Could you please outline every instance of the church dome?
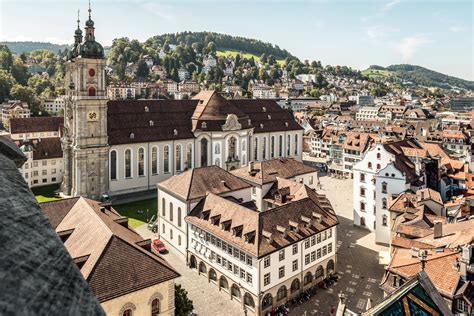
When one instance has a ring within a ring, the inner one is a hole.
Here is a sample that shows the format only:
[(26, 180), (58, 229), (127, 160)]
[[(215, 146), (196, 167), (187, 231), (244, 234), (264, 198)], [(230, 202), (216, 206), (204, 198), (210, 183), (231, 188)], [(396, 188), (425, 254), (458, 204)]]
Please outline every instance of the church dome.
[(94, 25), (93, 19), (92, 21), (90, 18), (86, 21), (86, 27), (93, 27)]
[(86, 41), (78, 46), (77, 50), (77, 54), (84, 58), (93, 58), (97, 59), (104, 58), (104, 50), (101, 44), (97, 42), (94, 40), (86, 40)]

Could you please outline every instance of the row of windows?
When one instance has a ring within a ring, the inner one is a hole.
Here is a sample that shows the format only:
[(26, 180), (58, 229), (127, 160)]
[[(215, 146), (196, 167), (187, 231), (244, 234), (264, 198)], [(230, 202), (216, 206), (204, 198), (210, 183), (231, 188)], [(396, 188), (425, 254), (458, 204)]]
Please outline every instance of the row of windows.
[[(264, 286), (266, 286), (270, 284), (271, 280), (271, 276), (270, 272), (264, 275)], [(279, 266), (278, 273), (279, 279), (284, 278), (285, 276), (285, 266), (281, 266), (280, 268)], [(292, 272), (295, 272), (298, 268), (298, 261), (297, 259), (292, 261)]]
[[(173, 229), (171, 229), (170, 228), (169, 233), (170, 240), (173, 240)], [(162, 234), (166, 234), (166, 227), (164, 223), (162, 225)], [(179, 235), (178, 233), (178, 246), (181, 246), (181, 241), (182, 243), (181, 237), (180, 233)]]
[(217, 254), (213, 251), (211, 251), (211, 260), (213, 260), (223, 267), (236, 275), (238, 275), (241, 279), (245, 281), (251, 285), (253, 281), (252, 274), (251, 274), (225, 258)]
[(217, 237), (201, 230), (193, 225), (192, 224), (191, 229), (196, 234), (203, 234), (202, 238), (205, 238), (205, 241), (210, 243), (218, 248), (222, 249), (225, 252), (231, 256), (233, 255), (236, 258), (250, 266), (253, 264), (253, 260), (251, 256), (240, 250), (234, 247)]
[[(160, 312), (160, 303), (159, 299), (153, 299), (151, 303), (151, 308), (150, 313), (151, 311), (151, 316), (159, 316)], [(133, 316), (133, 309), (131, 308), (127, 308), (125, 309), (124, 309), (121, 315), (122, 316)], [(127, 303), (126, 305), (128, 305)]]
[(58, 136), (58, 132), (43, 132), (39, 133), (33, 133), (19, 134), (19, 138), (21, 139), (26, 138), (34, 138), (40, 136), (38, 137), (51, 136)]
[[(283, 135), (278, 135), (280, 147), (279, 145), (278, 156), (276, 153), (275, 136), (271, 136), (270, 141), (270, 157), (268, 157), (267, 148), (267, 137), (262, 137), (261, 152), (261, 158), (264, 159), (279, 157), (283, 157)], [(259, 160), (259, 140), (256, 136), (254, 139), (254, 160)], [(287, 135), (286, 152), (286, 156), (291, 156), (291, 135)], [(298, 155), (298, 135), (294, 135), (294, 156)]]
[[(178, 227), (181, 227), (182, 225), (182, 211), (181, 207), (178, 207), (177, 212), (177, 223)], [(170, 202), (168, 212), (169, 210), (169, 219), (172, 223), (174, 219), (173, 204), (174, 203)], [(165, 218), (166, 216), (166, 203), (164, 198), (162, 198), (162, 208), (161, 206), (162, 213), (162, 217)]]
[[(35, 179), (36, 180), (31, 181), (31, 185), (34, 185), (39, 184), (39, 180)], [(42, 179), (42, 183), (48, 183), (48, 179), (44, 178)], [(52, 179), (51, 177), (51, 182), (56, 182), (58, 178), (54, 177)], [(25, 174), (25, 179), (28, 179), (28, 174)]]
[(319, 260), (320, 258), (325, 256), (328, 254), (332, 253), (333, 247), (331, 242), (330, 244), (329, 244), (309, 253), (305, 255), (305, 265), (307, 265), (315, 261), (315, 260)]
[(307, 249), (311, 246), (313, 246), (317, 243), (319, 244), (320, 242), (332, 237), (332, 229), (329, 229), (315, 235), (314, 235), (310, 238), (306, 240), (305, 241), (304, 246), (305, 244), (305, 249)]
[[(39, 164), (38, 161), (33, 161), (31, 164), (31, 167), (34, 168), (38, 167)], [(47, 166), (48, 164), (48, 160), (42, 160), (41, 166)], [(27, 163), (24, 164), (24, 169), (29, 169), (29, 167), (30, 165)], [(52, 165), (56, 165), (56, 160), (51, 160), (50, 163)]]
[[(39, 174), (38, 170), (34, 170), (34, 171), (30, 173), (31, 178), (32, 177), (40, 175)], [(47, 169), (43, 169), (41, 174), (44, 176), (49, 174)], [(51, 170), (51, 174), (56, 174), (57, 172), (58, 171), (54, 168), (52, 169)], [(28, 178), (29, 173), (27, 172), (25, 172), (25, 178)]]
[[(159, 158), (163, 158), (163, 173), (170, 173), (170, 146), (166, 145), (163, 149), (163, 155), (160, 157), (158, 147), (152, 147), (151, 152), (151, 174), (156, 175), (160, 173)], [(192, 145), (188, 144), (186, 147), (185, 160), (183, 166), (182, 145), (179, 144), (175, 146), (175, 171), (178, 172), (192, 167)], [(145, 148), (139, 148), (137, 152), (137, 158), (136, 167), (138, 176), (145, 176), (146, 172)], [(132, 153), (131, 149), (126, 149), (124, 152), (124, 172), (125, 178), (132, 178)], [(110, 174), (111, 180), (118, 180), (117, 167), (117, 151), (113, 149), (110, 153)]]

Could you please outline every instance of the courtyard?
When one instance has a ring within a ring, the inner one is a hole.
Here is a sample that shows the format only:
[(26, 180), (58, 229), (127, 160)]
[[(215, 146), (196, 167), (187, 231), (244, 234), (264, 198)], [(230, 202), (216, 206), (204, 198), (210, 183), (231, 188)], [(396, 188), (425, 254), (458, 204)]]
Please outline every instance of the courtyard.
[[(379, 265), (379, 251), (386, 251), (388, 248), (374, 244), (374, 234), (366, 230), (353, 226), (352, 221), (353, 216), (352, 211), (352, 180), (342, 180), (320, 175), (321, 189), (317, 189), (318, 193), (324, 194), (328, 197), (337, 213), (339, 218), (337, 251), (338, 255), (336, 269), (340, 278), (338, 282), (327, 289), (321, 289), (307, 302), (290, 308), (290, 315), (329, 315), (331, 306), (337, 306), (339, 293), (345, 294), (348, 308), (356, 312), (365, 311), (369, 298), (373, 306), (383, 300), (383, 292), (378, 288), (384, 273), (383, 265)], [(175, 281), (180, 284), (188, 291), (188, 295), (194, 304), (194, 312), (198, 315), (244, 315), (240, 302), (231, 301), (228, 293), (220, 292), (215, 284), (208, 283), (207, 278), (201, 276), (195, 271), (188, 268), (183, 257), (175, 253), (171, 251), (163, 256), (182, 276)], [(147, 225), (141, 225), (136, 230), (145, 238), (153, 238), (153, 234), (147, 229)]]

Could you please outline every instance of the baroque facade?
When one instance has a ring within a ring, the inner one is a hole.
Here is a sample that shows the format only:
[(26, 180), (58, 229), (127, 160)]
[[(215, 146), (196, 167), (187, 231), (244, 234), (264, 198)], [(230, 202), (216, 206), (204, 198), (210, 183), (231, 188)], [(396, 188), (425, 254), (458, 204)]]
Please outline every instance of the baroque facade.
[(65, 167), (63, 191), (66, 195), (80, 195), (97, 198), (105, 194), (116, 195), (154, 189), (155, 184), (191, 168), (214, 165), (230, 170), (245, 166), (251, 161), (259, 161), (280, 157), (291, 157), (301, 161), (303, 130), (294, 120), (290, 113), (280, 108), (276, 102), (269, 100), (227, 100), (214, 91), (203, 91), (190, 100), (108, 100), (105, 82), (105, 60), (102, 46), (95, 39), (93, 21), (89, 20), (86, 24), (84, 42), (80, 28), (76, 30), (74, 47), (68, 55), (66, 80), (69, 90), (65, 114), (63, 145)]

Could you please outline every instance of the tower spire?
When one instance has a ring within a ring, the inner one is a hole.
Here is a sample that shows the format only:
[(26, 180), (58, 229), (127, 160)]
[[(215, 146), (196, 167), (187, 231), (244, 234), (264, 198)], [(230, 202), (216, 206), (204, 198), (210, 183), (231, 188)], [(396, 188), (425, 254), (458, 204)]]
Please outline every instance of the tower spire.
[(89, 10), (88, 8), (89, 16), (89, 20), (91, 20), (91, 5), (90, 0), (89, 1)]
[(80, 9), (78, 9), (77, 14), (77, 24), (79, 30), (80, 28)]

